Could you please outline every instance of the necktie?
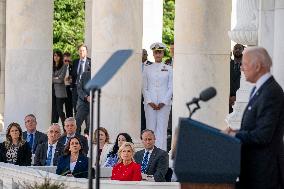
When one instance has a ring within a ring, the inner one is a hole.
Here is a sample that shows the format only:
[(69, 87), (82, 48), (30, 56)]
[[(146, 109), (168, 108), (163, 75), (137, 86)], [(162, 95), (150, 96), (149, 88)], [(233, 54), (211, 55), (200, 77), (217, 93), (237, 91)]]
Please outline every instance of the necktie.
[(52, 150), (53, 146), (51, 145), (50, 144), (49, 149), (46, 161), (46, 165), (49, 166), (51, 165), (52, 154)]
[(147, 164), (148, 166), (148, 160), (149, 152), (147, 151), (144, 156), (143, 161), (142, 159), (141, 172), (145, 174), (146, 174)]
[(67, 144), (70, 138), (71, 137), (66, 137), (65, 146)]
[(256, 86), (254, 86), (251, 91), (250, 96), (249, 100), (250, 98), (251, 100), (256, 89)]
[(32, 152), (33, 152), (33, 143), (34, 139), (33, 134), (28, 135), (30, 136), (29, 142), (28, 143)]

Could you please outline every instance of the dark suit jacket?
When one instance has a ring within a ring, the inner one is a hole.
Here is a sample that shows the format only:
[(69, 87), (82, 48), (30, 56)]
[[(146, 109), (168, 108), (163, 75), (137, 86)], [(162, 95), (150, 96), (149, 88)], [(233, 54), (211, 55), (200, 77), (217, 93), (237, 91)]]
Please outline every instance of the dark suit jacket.
[[(77, 59), (73, 61), (72, 67), (70, 67), (71, 69), (69, 70), (71, 70), (70, 74), (72, 78), (72, 86), (73, 88), (76, 87), (77, 78), (78, 76), (77, 77), (77, 72), (79, 64), (80, 59)], [(85, 66), (88, 66), (86, 67), (85, 67), (85, 71), (91, 68), (91, 59), (87, 57)]]
[[(85, 154), (88, 154), (88, 148), (89, 150), (88, 146), (88, 142), (86, 138), (87, 137), (85, 137), (81, 135), (76, 133), (75, 136), (77, 136), (79, 138), (82, 145), (83, 151)], [(65, 145), (66, 137), (66, 135), (64, 135), (60, 137), (58, 141), (59, 142)]]
[[(283, 149), (284, 110), (284, 94), (282, 89), (272, 76), (262, 85), (249, 102), (244, 112), (241, 124), (241, 129), (235, 136), (242, 141), (241, 160), (241, 166), (240, 183), (242, 189), (278, 189), (280, 184), (280, 171), (279, 164), (280, 164), (281, 148)], [(283, 168), (284, 165), (280, 165)]]
[[(153, 150), (149, 160), (148, 165), (146, 172), (147, 175), (153, 175), (156, 182), (166, 182), (165, 177), (169, 167), (169, 157), (167, 152), (163, 150), (158, 148), (155, 146)], [(144, 149), (135, 153), (134, 157), (135, 161), (141, 165), (142, 163), (143, 158), (145, 150)]]
[[(49, 145), (48, 147), (48, 142), (44, 142), (46, 143), (39, 144), (36, 150), (35, 155), (35, 161), (34, 165), (37, 166), (45, 166), (47, 156), (47, 152)], [(56, 146), (56, 147), (53, 159), (53, 165), (56, 166), (57, 166), (57, 164), (59, 157), (63, 155), (64, 151), (64, 144), (58, 142)]]
[(83, 105), (87, 107), (89, 107), (89, 103), (86, 99), (86, 97), (90, 95), (90, 90), (86, 90), (84, 87), (90, 79), (91, 77), (91, 71), (86, 71), (85, 73), (84, 71), (81, 77), (80, 81), (77, 87), (78, 96), (78, 100), (77, 104), (78, 106)]
[[(26, 141), (25, 144), (18, 149), (17, 156), (17, 163), (16, 161), (15, 165), (26, 166), (31, 166), (31, 159), (32, 155), (31, 150), (28, 143)], [(4, 142), (0, 144), (0, 162), (8, 163), (7, 162), (6, 154), (8, 149), (5, 146)]]
[[(39, 131), (36, 131), (35, 135), (33, 148), (32, 153), (34, 154), (38, 145), (42, 143), (47, 142), (48, 139), (46, 134), (43, 133)], [(27, 131), (25, 131), (24, 133), (23, 131), (23, 137), (25, 141), (27, 138)]]
[[(87, 178), (88, 176), (88, 159), (85, 155), (81, 154), (80, 153), (76, 164), (72, 173), (73, 176), (77, 178)], [(60, 175), (64, 175), (64, 176), (71, 173), (70, 168), (70, 155), (63, 155), (65, 156), (61, 156), (58, 162), (57, 168), (56, 170), (56, 174)]]

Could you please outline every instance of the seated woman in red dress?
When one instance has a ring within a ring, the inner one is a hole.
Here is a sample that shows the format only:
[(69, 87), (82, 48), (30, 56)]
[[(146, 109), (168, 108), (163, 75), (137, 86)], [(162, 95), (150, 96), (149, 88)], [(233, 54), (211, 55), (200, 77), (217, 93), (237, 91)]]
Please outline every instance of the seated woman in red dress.
[(133, 144), (129, 142), (125, 142), (119, 149), (118, 154), (119, 158), (118, 163), (114, 166), (112, 171), (112, 175), (111, 179), (113, 180), (128, 181), (141, 181), (142, 179), (141, 172), (141, 168), (140, 164), (135, 163), (133, 157), (135, 152)]

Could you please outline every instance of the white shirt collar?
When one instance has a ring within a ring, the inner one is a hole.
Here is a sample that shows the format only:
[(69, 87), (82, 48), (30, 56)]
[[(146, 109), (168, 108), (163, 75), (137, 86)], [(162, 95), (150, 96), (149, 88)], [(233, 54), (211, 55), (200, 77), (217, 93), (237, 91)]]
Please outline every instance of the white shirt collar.
[(269, 72), (265, 74), (260, 77), (257, 81), (255, 87), (256, 85), (256, 90), (254, 91), (257, 91), (268, 79), (272, 76), (271, 73), (269, 73)]
[(53, 149), (55, 149), (57, 144), (57, 142), (53, 144), (48, 143), (48, 147), (51, 146), (53, 146)]

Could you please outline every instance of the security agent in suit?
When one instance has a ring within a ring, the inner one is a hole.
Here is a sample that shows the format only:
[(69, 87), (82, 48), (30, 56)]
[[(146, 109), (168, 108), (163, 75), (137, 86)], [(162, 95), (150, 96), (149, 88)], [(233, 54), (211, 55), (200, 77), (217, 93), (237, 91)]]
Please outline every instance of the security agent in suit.
[(153, 43), (150, 48), (153, 50), (153, 54), (155, 61), (153, 64), (144, 67), (143, 76), (143, 87), (144, 105), (146, 121), (146, 125), (147, 129), (151, 129), (155, 132), (157, 140), (156, 142), (156, 146), (166, 151), (167, 149), (167, 130), (170, 111), (171, 107), (173, 90), (173, 85), (172, 67), (164, 64), (162, 61), (164, 54), (165, 45), (161, 43)]
[(284, 167), (283, 160), (283, 147), (284, 113), (284, 94), (282, 89), (270, 73), (270, 69), (272, 62), (270, 57), (265, 49), (260, 47), (253, 47), (245, 50), (243, 54), (242, 64), (241, 68), (245, 75), (247, 81), (255, 84), (255, 88), (252, 90), (248, 104), (244, 112), (241, 124), (241, 128), (238, 132), (227, 128), (227, 132), (231, 135), (236, 137), (241, 140), (242, 144), (241, 155), (241, 170), (239, 187), (243, 189), (277, 189), (282, 188), (280, 176), (283, 172)]
[(43, 133), (36, 130), (37, 123), (36, 118), (33, 114), (28, 114), (25, 118), (24, 120), (27, 131), (23, 132), (23, 136), (24, 140), (26, 140), (29, 144), (31, 150), (33, 154), (34, 154), (38, 145), (42, 143), (47, 142), (47, 135)]
[(77, 107), (76, 121), (77, 125), (77, 133), (80, 134), (81, 132), (81, 126), (84, 120), (85, 120), (86, 125), (86, 129), (84, 130), (84, 134), (89, 134), (90, 115), (90, 90), (86, 90), (84, 87), (90, 79), (91, 77), (91, 72), (89, 69), (82, 74), (81, 78), (77, 87), (78, 96)]
[(58, 142), (64, 144), (65, 146), (68, 142), (70, 138), (75, 136), (79, 138), (82, 145), (82, 149), (85, 154), (88, 154), (88, 143), (87, 138), (81, 135), (76, 133), (77, 126), (76, 125), (76, 119), (72, 117), (65, 119), (64, 129), (65, 127), (66, 134), (65, 134), (58, 139)]
[(153, 175), (155, 182), (164, 182), (166, 181), (165, 177), (167, 173), (169, 166), (168, 168), (169, 162), (169, 157), (166, 151), (156, 147), (155, 144), (155, 135), (153, 131), (148, 129), (147, 129), (142, 132), (142, 133), (141, 137), (143, 145), (145, 149), (139, 151), (135, 153), (134, 157), (135, 161), (141, 165), (141, 169), (142, 173), (149, 175)]
[(61, 131), (60, 126), (56, 123), (50, 126), (47, 133), (48, 138), (48, 142), (43, 143), (38, 145), (38, 146), (35, 153), (35, 161), (34, 165), (37, 166), (57, 166), (57, 164), (59, 157), (63, 155), (64, 148), (64, 144), (58, 142), (58, 140), (61, 135)]
[(80, 79), (83, 72), (90, 69), (91, 67), (91, 59), (87, 57), (87, 47), (85, 44), (81, 44), (78, 48), (79, 56), (80, 58), (73, 61), (73, 65), (70, 74), (72, 78), (72, 85), (71, 83), (72, 89), (72, 98), (74, 110), (74, 111), (76, 115), (76, 107), (78, 98), (77, 87), (78, 84)]

